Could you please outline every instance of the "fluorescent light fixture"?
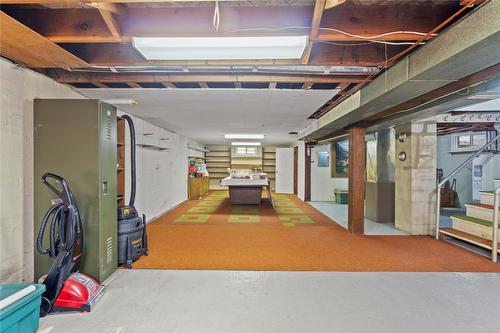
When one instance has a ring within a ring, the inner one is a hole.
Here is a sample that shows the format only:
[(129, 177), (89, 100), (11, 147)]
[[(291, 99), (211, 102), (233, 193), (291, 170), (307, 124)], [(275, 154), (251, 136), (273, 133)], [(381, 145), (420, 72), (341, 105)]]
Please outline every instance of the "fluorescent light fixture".
[(133, 46), (148, 60), (220, 60), (265, 59), (300, 59), (308, 42), (308, 36), (263, 36), (259, 37), (147, 37), (132, 37)]
[(227, 139), (263, 139), (265, 135), (261, 134), (226, 134), (223, 136)]
[(134, 105), (138, 104), (138, 101), (134, 99), (107, 99), (109, 100), (104, 100), (104, 102), (113, 105)]
[(231, 144), (234, 146), (260, 146), (261, 144), (261, 142), (232, 142)]

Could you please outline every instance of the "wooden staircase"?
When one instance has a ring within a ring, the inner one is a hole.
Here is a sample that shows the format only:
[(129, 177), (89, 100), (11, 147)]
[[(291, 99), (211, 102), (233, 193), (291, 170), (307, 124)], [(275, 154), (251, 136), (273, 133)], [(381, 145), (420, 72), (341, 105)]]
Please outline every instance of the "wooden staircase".
[[(493, 207), (494, 191), (482, 191), (480, 194), (480, 203), (472, 204), (466, 204), (466, 215), (459, 215), (451, 216), (452, 222), (452, 228), (440, 228), (440, 234), (448, 236), (465, 241), (489, 250), (492, 250), (492, 236), (493, 214)], [(500, 180), (495, 180), (495, 188), (500, 186)], [(500, 253), (500, 242), (499, 244), (497, 253)], [(500, 239), (500, 232), (499, 235), (498, 239)]]

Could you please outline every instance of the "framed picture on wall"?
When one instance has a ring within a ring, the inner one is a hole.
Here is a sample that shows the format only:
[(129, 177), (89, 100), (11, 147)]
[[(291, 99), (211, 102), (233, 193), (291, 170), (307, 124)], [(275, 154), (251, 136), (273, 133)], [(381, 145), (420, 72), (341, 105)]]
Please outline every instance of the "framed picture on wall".
[(318, 167), (328, 167), (329, 165), (329, 157), (330, 159), (329, 152), (327, 151), (321, 151), (319, 152), (318, 153)]
[(331, 178), (344, 178), (348, 177), (349, 151), (349, 144), (348, 139), (345, 139), (333, 142), (332, 141), (331, 148), (332, 163), (331, 166)]

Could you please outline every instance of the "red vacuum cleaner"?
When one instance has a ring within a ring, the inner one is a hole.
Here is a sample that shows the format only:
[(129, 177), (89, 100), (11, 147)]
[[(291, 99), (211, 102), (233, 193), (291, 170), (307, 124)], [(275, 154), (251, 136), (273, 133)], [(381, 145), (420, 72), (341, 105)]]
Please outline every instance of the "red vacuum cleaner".
[[(39, 282), (45, 285), (46, 289), (42, 296), (42, 300), (40, 312), (42, 316), (55, 312), (74, 311), (86, 312), (90, 311), (104, 290), (104, 286), (97, 283), (94, 279), (78, 272), (81, 262), (84, 236), (83, 227), (78, 210), (66, 180), (56, 174), (46, 173), (40, 178), (48, 188), (57, 195), (57, 199), (52, 200), (52, 205), (44, 216), (37, 238), (36, 247), (41, 254), (48, 254), (54, 261), (48, 273), (41, 278)], [(49, 226), (49, 247), (43, 248), (44, 233)]]

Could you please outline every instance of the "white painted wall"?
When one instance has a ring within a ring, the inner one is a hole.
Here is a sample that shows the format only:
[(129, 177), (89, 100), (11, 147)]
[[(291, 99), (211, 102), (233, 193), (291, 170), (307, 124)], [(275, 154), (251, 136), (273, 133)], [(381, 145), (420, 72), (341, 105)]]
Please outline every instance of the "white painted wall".
[[(437, 156), (436, 160), (437, 164), (437, 168), (443, 169), (444, 177), (446, 177), (468, 158), (473, 153), (464, 153), (452, 154), (450, 153), (451, 147), (451, 135), (443, 135), (437, 137)], [(472, 202), (472, 165), (471, 163), (457, 173), (454, 177), (457, 181), (457, 187), (458, 205), (464, 208), (464, 204)]]
[[(33, 211), (33, 99), (38, 98), (85, 98), (71, 89), (35, 72), (18, 67), (0, 57), (0, 265), (0, 283), (33, 281), (33, 258), (34, 244)], [(187, 157), (201, 153), (188, 148), (188, 138), (172, 133), (172, 150), (163, 152), (149, 150), (142, 148), (138, 148), (138, 172), (137, 207), (141, 213), (147, 214), (148, 220), (162, 214), (167, 210), (187, 199)], [(198, 146), (195, 141), (190, 144)]]
[(334, 201), (334, 195), (333, 191), (337, 188), (344, 189), (348, 189), (348, 178), (331, 178), (331, 153), (330, 156), (330, 167), (318, 167), (318, 152), (323, 151), (328, 151), (330, 154), (330, 144), (325, 144), (323, 145), (317, 145), (312, 148), (311, 165), (311, 201)]
[(302, 200), (304, 200), (305, 196), (305, 142), (303, 141), (300, 141), (296, 142), (294, 146), (298, 146), (298, 169), (297, 192), (297, 196)]
[[(475, 159), (473, 163), (470, 163), (452, 177), (450, 184), (453, 179), (457, 179), (457, 192), (458, 200), (457, 205), (464, 208), (464, 204), (470, 203), (479, 198), (473, 196), (473, 180), (472, 175), (473, 165), (478, 164), (483, 165), (483, 177), (482, 188), (475, 190), (493, 190), (493, 178), (500, 177), (500, 155), (489, 153), (483, 153)], [(474, 153), (472, 152), (454, 153), (450, 153), (452, 145), (452, 134), (447, 135), (442, 135), (437, 137), (437, 168), (443, 169), (444, 177), (446, 177), (468, 158)], [(495, 125), (498, 131), (500, 128), (500, 124)]]
[(0, 225), (0, 283), (26, 281), (31, 281), (33, 277), (33, 166), (33, 98), (84, 98), (69, 88), (54, 81), (38, 73), (16, 66), (0, 57)]
[[(160, 151), (136, 146), (137, 181), (136, 200), (135, 205), (140, 214), (146, 214), (147, 220), (149, 221), (164, 214), (166, 212), (187, 199), (187, 182), (188, 156), (201, 156), (204, 154), (192, 149), (188, 149), (188, 142), (190, 147), (201, 147), (201, 145), (181, 135), (175, 133), (169, 132), (170, 150)], [(126, 125), (126, 203), (128, 204), (130, 189), (130, 140), (128, 129)], [(140, 126), (144, 120), (138, 118), (130, 114), (136, 127)], [(158, 127), (156, 126), (150, 123), (151, 126)]]

